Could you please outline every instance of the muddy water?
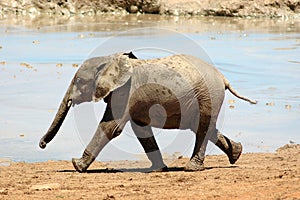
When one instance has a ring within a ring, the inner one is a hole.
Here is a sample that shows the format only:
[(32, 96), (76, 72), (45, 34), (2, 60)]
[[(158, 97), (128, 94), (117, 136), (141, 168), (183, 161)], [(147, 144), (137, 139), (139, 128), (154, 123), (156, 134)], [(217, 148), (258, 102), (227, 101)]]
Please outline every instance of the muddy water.
[[(299, 22), (279, 20), (238, 19), (226, 18), (185, 18), (144, 15), (138, 16), (115, 17), (107, 16), (92, 18), (85, 18), (9, 17), (0, 21), (0, 147), (0, 157), (17, 161), (42, 161), (52, 159), (68, 160), (72, 157), (80, 156), (94, 131), (105, 107), (104, 103), (86, 103), (71, 109), (56, 138), (43, 150), (39, 149), (38, 142), (49, 126), (72, 77), (84, 59), (96, 55), (105, 55), (117, 51), (127, 51), (132, 50), (141, 58), (159, 57), (176, 53), (186, 53), (196, 55), (217, 66), (225, 75), (239, 92), (260, 102), (256, 105), (252, 105), (235, 98), (228, 92), (219, 118), (218, 127), (224, 134), (237, 141), (243, 142), (245, 152), (261, 152), (275, 151), (278, 147), (290, 142), (300, 142), (300, 27)], [(102, 160), (141, 159), (142, 150), (128, 124), (122, 135), (109, 144), (97, 159)], [(182, 154), (189, 156), (193, 147), (193, 134), (189, 131), (171, 131), (155, 129), (155, 135), (164, 154), (176, 156)], [(211, 144), (208, 148), (208, 154), (222, 153)]]

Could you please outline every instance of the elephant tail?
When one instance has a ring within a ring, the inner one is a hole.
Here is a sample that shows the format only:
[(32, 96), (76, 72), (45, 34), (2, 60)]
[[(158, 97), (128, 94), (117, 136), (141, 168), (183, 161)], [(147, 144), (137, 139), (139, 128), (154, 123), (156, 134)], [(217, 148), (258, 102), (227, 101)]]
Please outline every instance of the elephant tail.
[(252, 100), (246, 97), (241, 95), (232, 87), (227, 79), (223, 76), (225, 85), (225, 89), (229, 89), (230, 92), (235, 96), (243, 100), (250, 102), (252, 104), (257, 104), (257, 101), (256, 100)]

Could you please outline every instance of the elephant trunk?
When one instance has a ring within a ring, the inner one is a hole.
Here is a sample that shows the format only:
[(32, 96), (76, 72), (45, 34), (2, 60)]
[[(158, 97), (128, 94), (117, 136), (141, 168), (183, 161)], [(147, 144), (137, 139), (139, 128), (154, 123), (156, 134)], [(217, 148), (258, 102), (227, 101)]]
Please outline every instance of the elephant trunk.
[(72, 90), (73, 86), (72, 88), (73, 83), (71, 83), (62, 101), (54, 119), (50, 127), (47, 132), (41, 139), (39, 144), (40, 148), (44, 149), (49, 142), (54, 138), (62, 124), (72, 104), (71, 94)]

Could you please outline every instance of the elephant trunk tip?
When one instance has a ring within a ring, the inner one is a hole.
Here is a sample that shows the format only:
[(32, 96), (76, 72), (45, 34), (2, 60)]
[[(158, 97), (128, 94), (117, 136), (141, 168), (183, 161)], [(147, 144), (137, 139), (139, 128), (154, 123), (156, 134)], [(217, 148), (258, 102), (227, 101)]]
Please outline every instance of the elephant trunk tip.
[(47, 144), (44, 140), (43, 138), (42, 138), (39, 143), (39, 147), (42, 149), (44, 149), (45, 148)]

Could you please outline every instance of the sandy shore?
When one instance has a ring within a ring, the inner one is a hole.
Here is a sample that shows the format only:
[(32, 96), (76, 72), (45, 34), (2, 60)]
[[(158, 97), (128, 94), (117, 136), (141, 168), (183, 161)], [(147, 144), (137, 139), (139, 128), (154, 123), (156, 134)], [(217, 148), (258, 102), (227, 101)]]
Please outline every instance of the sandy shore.
[(76, 1), (66, 0), (68, 1), (56, 0), (51, 1), (45, 0), (26, 0), (20, 1), (2, 0), (0, 3), (0, 15), (12, 14), (23, 15), (37, 15), (41, 14), (58, 15), (63, 15), (67, 16), (72, 15), (100, 15), (104, 13), (108, 13), (116, 15), (125, 15), (129, 13), (146, 13), (168, 15), (190, 15), (213, 16), (246, 17), (276, 17), (292, 18), (300, 16), (300, 3), (296, 0), (268, 0), (264, 1), (258, 0), (247, 1), (239, 0), (227, 0), (223, 1), (219, 0), (156, 0), (133, 0), (129, 1), (117, 0), (80, 0)]
[(43, 198), (50, 199), (300, 199), (300, 145), (286, 145), (278, 149), (276, 153), (253, 153), (243, 154), (238, 162), (234, 165), (230, 165), (226, 157), (221, 155), (208, 156), (206, 160), (206, 170), (199, 172), (186, 172), (182, 171), (182, 167), (187, 162), (187, 158), (180, 158), (174, 161), (170, 167), (170, 172), (142, 173), (145, 162), (123, 161), (111, 163), (103, 163), (97, 162), (93, 163), (88, 172), (83, 174), (75, 172), (70, 161), (51, 161), (40, 163), (20, 163), (9, 162), (4, 160), (0, 161), (0, 199), (39, 199)]

